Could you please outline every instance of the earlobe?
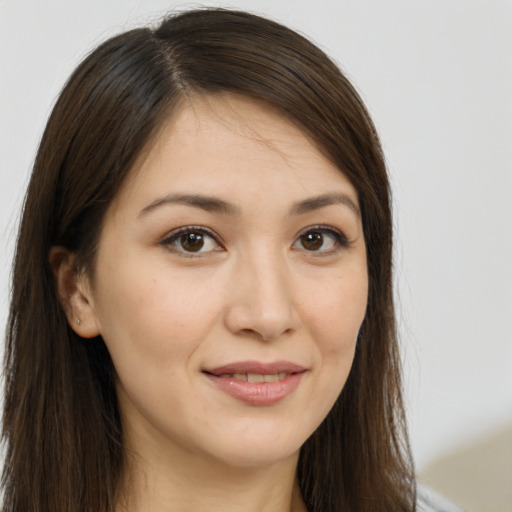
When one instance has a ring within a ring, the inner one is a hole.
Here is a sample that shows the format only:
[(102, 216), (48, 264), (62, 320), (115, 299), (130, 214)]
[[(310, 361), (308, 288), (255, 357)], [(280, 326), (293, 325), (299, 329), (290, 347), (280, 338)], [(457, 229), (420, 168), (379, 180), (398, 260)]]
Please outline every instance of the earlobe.
[(80, 336), (86, 338), (90, 338), (100, 335), (100, 330), (95, 311), (89, 280), (86, 275), (78, 271), (75, 266), (75, 255), (65, 248), (60, 246), (51, 247), (49, 254), (49, 261), (54, 275), (58, 296), (67, 318), (68, 322), (73, 330)]

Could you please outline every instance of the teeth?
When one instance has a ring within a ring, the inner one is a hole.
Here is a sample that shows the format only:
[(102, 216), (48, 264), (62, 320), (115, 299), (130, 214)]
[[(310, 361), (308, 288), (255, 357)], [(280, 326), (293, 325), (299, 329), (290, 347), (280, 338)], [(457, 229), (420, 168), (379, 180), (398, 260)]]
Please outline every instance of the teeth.
[(274, 374), (266, 374), (250, 373), (244, 374), (240, 373), (230, 374), (222, 374), (217, 377), (224, 378), (229, 378), (234, 379), (238, 381), (247, 381), (251, 383), (276, 382), (285, 378), (287, 374), (284, 372)]
[(264, 375), (260, 374), (252, 373), (248, 373), (247, 376), (247, 381), (251, 383), (257, 383), (264, 382)]
[(251, 383), (276, 382), (283, 379), (288, 375), (284, 372), (274, 374), (267, 374), (249, 373), (245, 374), (241, 373), (229, 374), (221, 374), (217, 376), (220, 378), (227, 378), (234, 379), (238, 381), (247, 381)]

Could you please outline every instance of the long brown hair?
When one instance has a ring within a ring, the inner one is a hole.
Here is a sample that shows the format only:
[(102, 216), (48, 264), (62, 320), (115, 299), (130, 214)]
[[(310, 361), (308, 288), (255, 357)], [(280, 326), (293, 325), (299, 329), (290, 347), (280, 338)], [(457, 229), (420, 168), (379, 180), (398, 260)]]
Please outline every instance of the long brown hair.
[(388, 181), (382, 151), (374, 126), (358, 94), (332, 61), (323, 52), (299, 34), (275, 22), (243, 12), (205, 8), (168, 17), (157, 29), (141, 28), (114, 37), (97, 48), (76, 69), (58, 99), (41, 140), (23, 210), (13, 270), (12, 297), (6, 347), (6, 381), (3, 436), (6, 445), (3, 510), (23, 512), (114, 511), (124, 467), (123, 434), (115, 388), (115, 370), (102, 338), (83, 340), (69, 327), (58, 297), (48, 258), (50, 247), (60, 244), (76, 254), (77, 271), (92, 272), (104, 214), (135, 162), (184, 95), (231, 91), (263, 100), (275, 106), (313, 139), (319, 148), (352, 182), (359, 195), (368, 258), (369, 296), (366, 316), (360, 331), (354, 363), (344, 389), (327, 418), (302, 448), (298, 468), (299, 483), (309, 512), (414, 511), (415, 487), (405, 424), (393, 306), (392, 281), (392, 227)]

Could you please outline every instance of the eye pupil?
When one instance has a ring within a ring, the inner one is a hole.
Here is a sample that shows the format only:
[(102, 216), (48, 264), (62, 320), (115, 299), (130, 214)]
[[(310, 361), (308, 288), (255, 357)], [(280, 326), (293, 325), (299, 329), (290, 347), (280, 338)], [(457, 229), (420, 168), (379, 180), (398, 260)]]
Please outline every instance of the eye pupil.
[(202, 234), (196, 233), (188, 233), (181, 236), (180, 241), (183, 248), (187, 251), (192, 252), (196, 252), (202, 249), (204, 245), (204, 239)]
[(308, 250), (315, 251), (321, 248), (323, 244), (323, 237), (322, 233), (318, 232), (311, 232), (306, 234), (301, 237), (303, 247)]

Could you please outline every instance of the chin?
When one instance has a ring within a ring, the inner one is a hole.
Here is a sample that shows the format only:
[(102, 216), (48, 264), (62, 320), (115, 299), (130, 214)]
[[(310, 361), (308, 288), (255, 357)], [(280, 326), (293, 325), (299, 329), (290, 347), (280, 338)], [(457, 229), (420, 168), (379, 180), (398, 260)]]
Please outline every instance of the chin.
[(219, 458), (225, 465), (238, 468), (265, 468), (289, 460), (295, 460), (298, 456), (300, 447), (293, 451), (278, 449), (274, 449), (274, 447), (269, 447), (263, 451), (254, 447), (247, 446), (239, 451), (230, 450), (230, 452), (221, 454)]
[(261, 429), (253, 428), (241, 435), (233, 434), (222, 440), (218, 439), (214, 449), (214, 457), (230, 466), (242, 468), (248, 468), (267, 467), (286, 460), (297, 458), (301, 447), (307, 438), (307, 434), (300, 435), (296, 432), (288, 432), (281, 430), (267, 431), (262, 426)]

